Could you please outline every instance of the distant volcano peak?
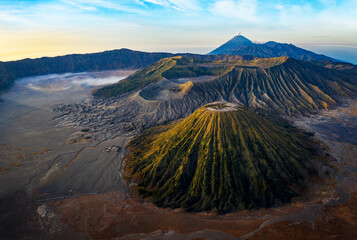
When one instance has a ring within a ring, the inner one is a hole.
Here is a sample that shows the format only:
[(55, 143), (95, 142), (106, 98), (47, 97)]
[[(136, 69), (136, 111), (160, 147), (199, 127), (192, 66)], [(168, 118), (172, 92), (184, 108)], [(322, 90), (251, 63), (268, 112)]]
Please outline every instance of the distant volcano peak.
[(243, 48), (255, 45), (252, 41), (242, 35), (239, 34), (235, 36), (227, 42), (222, 45), (218, 48), (208, 54), (215, 55), (227, 54), (227, 50), (229, 55), (231, 51), (239, 51), (240, 48)]
[(235, 36), (229, 41), (227, 43), (231, 42), (231, 43), (243, 45), (249, 45), (253, 44), (253, 42), (247, 38), (242, 35), (239, 34)]

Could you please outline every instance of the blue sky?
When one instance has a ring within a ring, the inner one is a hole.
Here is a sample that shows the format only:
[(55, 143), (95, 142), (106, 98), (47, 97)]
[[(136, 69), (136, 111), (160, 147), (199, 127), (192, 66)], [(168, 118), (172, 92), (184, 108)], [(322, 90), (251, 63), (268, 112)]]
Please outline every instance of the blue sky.
[(208, 1), (198, 0), (123, 0), (112, 1), (106, 0), (58, 0), (54, 1), (34, 0), (0, 0), (0, 60), (12, 60), (27, 57), (53, 56), (74, 53), (94, 52), (111, 49), (124, 48), (147, 51), (191, 52), (200, 53), (207, 53), (240, 32), (249, 39), (258, 42), (265, 42), (271, 40), (292, 43), (299, 46), (345, 60), (357, 63), (357, 0), (289, 0), (285, 1), (241, 0), (212, 0)]

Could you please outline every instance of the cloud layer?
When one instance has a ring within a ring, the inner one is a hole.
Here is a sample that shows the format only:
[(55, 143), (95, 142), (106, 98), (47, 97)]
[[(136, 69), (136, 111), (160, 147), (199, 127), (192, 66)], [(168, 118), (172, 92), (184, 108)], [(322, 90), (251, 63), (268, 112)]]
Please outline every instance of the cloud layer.
[(257, 14), (258, 1), (256, 0), (222, 0), (214, 2), (211, 6), (210, 11), (214, 14), (230, 18), (235, 18), (255, 22), (257, 19), (256, 12)]

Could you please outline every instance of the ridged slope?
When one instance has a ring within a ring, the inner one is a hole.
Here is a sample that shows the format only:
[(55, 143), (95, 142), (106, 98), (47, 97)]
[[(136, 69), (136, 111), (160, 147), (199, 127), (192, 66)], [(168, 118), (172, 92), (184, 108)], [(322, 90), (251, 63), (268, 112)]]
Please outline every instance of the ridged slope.
[(309, 161), (310, 153), (301, 141), (292, 134), (264, 119), (244, 107), (234, 107), (234, 111), (213, 111), (203, 107), (195, 111), (192, 115), (165, 131), (158, 133), (152, 130), (131, 142), (131, 153), (128, 157), (126, 167), (127, 176), (138, 182), (139, 192), (146, 196), (153, 196), (156, 204), (160, 206), (177, 208), (182, 207), (189, 210), (201, 211), (214, 209), (225, 212), (240, 209), (256, 207), (269, 207), (277, 201), (288, 202), (296, 193), (296, 186), (303, 186), (303, 180), (313, 171)]
[(188, 97), (197, 99), (201, 94), (203, 99), (209, 99), (213, 102), (220, 98), (229, 101), (238, 101), (251, 108), (260, 108), (271, 109), (287, 115), (310, 113), (323, 109), (329, 109), (336, 105), (338, 100), (342, 98), (347, 98), (356, 96), (357, 88), (351, 84), (355, 82), (357, 75), (342, 72), (317, 66), (303, 61), (287, 58), (285, 62), (275, 66), (266, 68), (237, 66), (230, 72), (213, 81), (205, 83), (196, 83)]

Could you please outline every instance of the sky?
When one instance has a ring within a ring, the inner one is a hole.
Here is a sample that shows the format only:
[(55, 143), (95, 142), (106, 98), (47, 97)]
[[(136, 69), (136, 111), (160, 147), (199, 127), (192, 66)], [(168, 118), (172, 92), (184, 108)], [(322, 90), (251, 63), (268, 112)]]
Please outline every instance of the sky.
[(7, 61), (25, 58), (35, 58), (45, 56), (55, 56), (76, 53), (88, 53), (114, 49), (126, 48), (143, 51), (188, 52), (204, 54), (214, 49), (240, 32), (246, 37), (255, 42), (262, 43), (270, 40), (279, 42), (290, 43), (320, 53), (357, 64), (357, 0), (225, 0), (102, 0), (0, 0), (0, 61)]

